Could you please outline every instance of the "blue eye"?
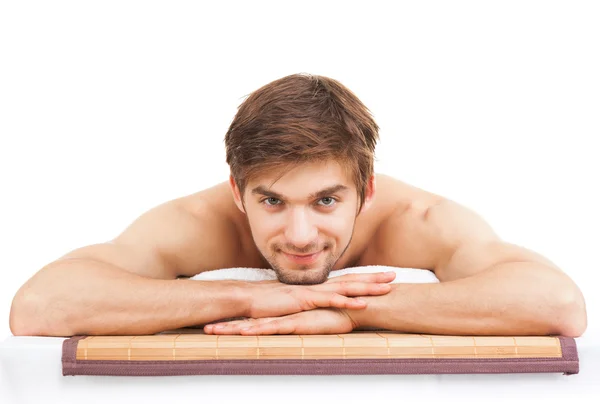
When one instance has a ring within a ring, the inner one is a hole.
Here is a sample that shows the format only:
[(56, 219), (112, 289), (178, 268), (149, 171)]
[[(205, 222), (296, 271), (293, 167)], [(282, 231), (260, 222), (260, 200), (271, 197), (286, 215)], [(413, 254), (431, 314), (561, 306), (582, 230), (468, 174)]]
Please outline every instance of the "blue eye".
[(330, 207), (331, 206), (335, 205), (336, 200), (334, 198), (328, 197), (324, 197), (326, 198), (322, 198), (319, 202), (325, 202), (322, 206)]
[(281, 201), (278, 200), (278, 199), (271, 197), (270, 197), (266, 199), (262, 202), (267, 202), (267, 206), (274, 206), (278, 205)]

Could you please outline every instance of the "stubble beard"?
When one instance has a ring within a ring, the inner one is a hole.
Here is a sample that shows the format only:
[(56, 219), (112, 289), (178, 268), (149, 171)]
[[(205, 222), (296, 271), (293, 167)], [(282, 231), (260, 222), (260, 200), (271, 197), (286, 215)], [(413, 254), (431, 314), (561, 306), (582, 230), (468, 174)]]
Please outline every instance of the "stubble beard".
[(352, 237), (351, 237), (344, 249), (338, 256), (334, 256), (330, 243), (326, 243), (321, 249), (321, 254), (328, 254), (322, 267), (313, 268), (309, 265), (301, 265), (294, 269), (284, 268), (278, 263), (277, 256), (283, 254), (279, 245), (272, 246), (272, 252), (269, 258), (265, 258), (275, 272), (279, 281), (283, 283), (295, 285), (302, 285), (321, 284), (328, 280), (329, 274), (337, 262), (344, 254), (347, 250), (350, 244)]

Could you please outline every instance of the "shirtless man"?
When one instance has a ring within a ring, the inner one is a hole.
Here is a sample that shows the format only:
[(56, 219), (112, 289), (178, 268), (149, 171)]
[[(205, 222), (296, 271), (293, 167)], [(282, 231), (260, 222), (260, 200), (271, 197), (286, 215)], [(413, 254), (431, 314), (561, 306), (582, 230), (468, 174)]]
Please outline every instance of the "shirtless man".
[[(485, 221), (474, 212), (453, 201), (373, 171), (373, 158), (379, 130), (368, 110), (350, 90), (328, 77), (301, 74), (284, 77), (256, 90), (242, 103), (225, 137), (226, 156), (231, 172), (229, 180), (197, 193), (170, 200), (144, 213), (110, 242), (80, 247), (42, 268), (17, 291), (12, 304), (9, 324), (14, 335), (45, 335), (50, 336), (151, 334), (180, 327), (203, 326), (208, 334), (305, 334), (346, 333), (356, 329), (383, 328), (404, 332), (464, 335), (553, 335), (580, 336), (588, 326), (584, 299), (578, 287), (561, 269), (540, 254), (502, 240)], [(328, 279), (329, 272), (363, 264), (415, 268), (432, 271), (441, 283), (411, 284), (390, 284), (395, 274), (354, 274)], [(185, 279), (204, 271), (234, 267), (273, 268), (279, 281), (258, 282), (236, 281), (201, 281)]]

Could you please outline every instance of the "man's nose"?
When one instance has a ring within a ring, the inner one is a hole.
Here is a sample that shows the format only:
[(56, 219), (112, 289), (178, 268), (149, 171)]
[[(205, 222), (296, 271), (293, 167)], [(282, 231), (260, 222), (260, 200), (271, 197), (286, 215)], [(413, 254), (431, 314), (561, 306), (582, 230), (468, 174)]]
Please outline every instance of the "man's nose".
[(288, 242), (301, 249), (316, 239), (318, 234), (317, 228), (311, 222), (308, 213), (303, 209), (296, 209), (291, 212), (291, 216), (285, 231), (285, 236)]

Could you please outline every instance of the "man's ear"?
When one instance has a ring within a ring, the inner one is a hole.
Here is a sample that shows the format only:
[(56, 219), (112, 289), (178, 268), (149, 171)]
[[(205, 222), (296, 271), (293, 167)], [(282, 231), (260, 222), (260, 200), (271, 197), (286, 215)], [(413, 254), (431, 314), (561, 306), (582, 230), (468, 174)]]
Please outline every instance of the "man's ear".
[(242, 196), (234, 178), (231, 174), (229, 177), (229, 183), (235, 203), (242, 213), (246, 213), (245, 210), (242, 199)]
[(368, 180), (365, 192), (365, 199), (363, 204), (358, 214), (362, 213), (370, 208), (372, 204), (375, 197), (376, 191), (376, 184), (375, 175), (372, 175)]

